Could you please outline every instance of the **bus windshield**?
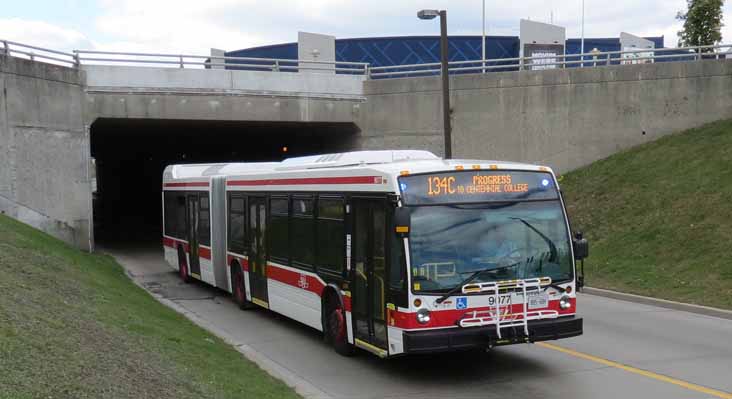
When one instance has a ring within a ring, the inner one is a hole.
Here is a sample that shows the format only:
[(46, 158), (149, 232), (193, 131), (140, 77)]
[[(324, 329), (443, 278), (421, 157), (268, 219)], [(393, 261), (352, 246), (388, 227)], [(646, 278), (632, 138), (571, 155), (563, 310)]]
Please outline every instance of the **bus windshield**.
[(555, 282), (571, 280), (573, 275), (569, 236), (560, 200), (543, 201), (419, 206), (411, 207), (411, 229), (409, 238), (412, 274), (412, 287), (415, 292), (446, 292), (477, 271), (484, 270), (472, 282), (482, 282), (543, 277), (549, 277)]

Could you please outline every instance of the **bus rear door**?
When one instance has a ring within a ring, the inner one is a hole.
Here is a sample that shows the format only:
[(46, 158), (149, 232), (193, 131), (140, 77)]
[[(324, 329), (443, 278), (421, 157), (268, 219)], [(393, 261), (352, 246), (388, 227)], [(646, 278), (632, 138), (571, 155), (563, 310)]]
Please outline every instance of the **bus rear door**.
[(353, 324), (355, 335), (355, 345), (383, 357), (387, 356), (387, 335), (385, 319), (385, 288), (386, 266), (385, 257), (386, 249), (385, 245), (386, 231), (386, 199), (353, 198), (353, 207), (354, 219), (353, 227), (354, 245), (353, 252), (354, 256), (353, 293), (352, 297), (353, 305)]
[(199, 253), (198, 227), (199, 221), (199, 198), (197, 194), (187, 195), (187, 236), (189, 244), (189, 259), (190, 275), (200, 280), (201, 278), (200, 272)]
[(268, 308), (267, 282), (266, 245), (266, 204), (265, 197), (249, 197), (249, 219), (250, 233), (249, 272), (252, 302)]

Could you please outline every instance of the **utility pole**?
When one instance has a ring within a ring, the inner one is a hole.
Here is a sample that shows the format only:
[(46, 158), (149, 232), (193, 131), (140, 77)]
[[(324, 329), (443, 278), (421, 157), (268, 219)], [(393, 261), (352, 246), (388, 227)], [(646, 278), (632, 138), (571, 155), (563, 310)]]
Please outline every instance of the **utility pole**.
[(450, 110), (449, 83), (448, 58), (447, 18), (445, 10), (422, 10), (418, 12), (418, 18), (425, 20), (433, 19), (438, 16), (440, 17), (440, 50), (441, 68), (442, 88), (443, 110), (443, 121), (444, 143), (445, 150), (444, 155), (444, 159), (452, 159), (451, 129)]
[(485, 68), (486, 50), (486, 31), (485, 8), (485, 0), (482, 0), (482, 45), (481, 43), (482, 51), (482, 59), (481, 63), (482, 69), (482, 73), (486, 72)]
[[(581, 54), (585, 54), (585, 0), (582, 0), (582, 8), (581, 29)], [(580, 60), (584, 61), (584, 55), (582, 55)], [(584, 62), (583, 62), (579, 65), (584, 68)]]

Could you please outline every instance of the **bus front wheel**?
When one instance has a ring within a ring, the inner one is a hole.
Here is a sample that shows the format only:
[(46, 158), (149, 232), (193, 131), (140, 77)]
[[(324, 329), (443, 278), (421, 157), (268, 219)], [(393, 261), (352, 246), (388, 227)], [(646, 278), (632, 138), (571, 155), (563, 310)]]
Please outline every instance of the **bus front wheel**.
[(336, 352), (344, 356), (352, 356), (354, 353), (354, 346), (348, 342), (347, 336), (345, 312), (337, 299), (331, 297), (326, 306), (326, 340), (332, 344)]

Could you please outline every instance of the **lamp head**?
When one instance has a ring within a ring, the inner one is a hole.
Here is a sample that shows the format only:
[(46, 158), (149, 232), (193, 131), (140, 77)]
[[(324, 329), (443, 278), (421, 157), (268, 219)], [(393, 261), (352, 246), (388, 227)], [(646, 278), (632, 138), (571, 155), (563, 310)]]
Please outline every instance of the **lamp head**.
[(425, 20), (429, 20), (433, 19), (439, 15), (439, 11), (437, 10), (422, 10), (417, 13), (418, 18), (421, 19)]

